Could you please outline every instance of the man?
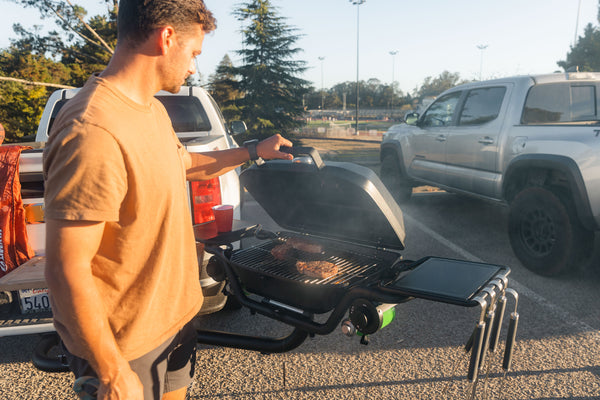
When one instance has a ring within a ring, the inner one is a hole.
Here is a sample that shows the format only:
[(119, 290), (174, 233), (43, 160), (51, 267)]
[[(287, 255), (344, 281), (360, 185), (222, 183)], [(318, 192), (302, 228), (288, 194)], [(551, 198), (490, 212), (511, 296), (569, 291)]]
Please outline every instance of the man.
[[(67, 350), (71, 368), (76, 376), (95, 375), (100, 381), (98, 399), (184, 399), (194, 371), (195, 335), (190, 323), (202, 304), (194, 239), (184, 180), (209, 179), (231, 170), (250, 159), (250, 149), (242, 148), (199, 154), (189, 154), (176, 138), (165, 110), (153, 96), (160, 89), (177, 92), (187, 76), (195, 72), (194, 57), (200, 54), (205, 33), (215, 30), (215, 20), (201, 0), (121, 0), (119, 5), (117, 46), (109, 65), (99, 76), (92, 77), (75, 97), (64, 106), (56, 120), (44, 153), (44, 170), (46, 178), (45, 210), (47, 234), (46, 253), (47, 258), (46, 277), (50, 291), (55, 325)], [(277, 135), (258, 143), (256, 150), (259, 157), (290, 159), (290, 155), (279, 151), (280, 146), (292, 146), (289, 141)]]

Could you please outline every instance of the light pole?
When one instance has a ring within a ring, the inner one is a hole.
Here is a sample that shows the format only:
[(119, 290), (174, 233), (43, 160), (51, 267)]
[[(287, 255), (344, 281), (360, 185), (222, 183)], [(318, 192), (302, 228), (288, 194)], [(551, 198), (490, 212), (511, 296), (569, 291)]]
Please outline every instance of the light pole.
[(323, 60), (326, 58), (323, 56), (318, 57), (318, 58), (321, 62), (321, 105), (321, 111), (323, 114), (324, 106), (324, 93), (323, 74)]
[(483, 51), (489, 46), (487, 45), (478, 45), (476, 47), (481, 51), (480, 64), (479, 79), (481, 82), (482, 78), (482, 74), (483, 56)]
[(394, 79), (395, 65), (395, 56), (398, 54), (398, 50), (394, 50), (389, 52), (389, 53), (392, 57), (392, 95), (390, 105), (391, 112), (390, 113), (390, 117), (393, 118), (393, 106), (395, 91), (394, 85), (395, 81)]
[(579, 0), (578, 4), (577, 19), (576, 17), (575, 31), (573, 45), (574, 48), (577, 43), (577, 36), (579, 20), (581, 3), (581, 0)]
[(359, 133), (358, 129), (359, 117), (359, 8), (361, 4), (365, 3), (366, 0), (349, 0), (352, 4), (357, 6), (357, 65), (356, 88), (356, 125), (355, 134), (358, 135)]

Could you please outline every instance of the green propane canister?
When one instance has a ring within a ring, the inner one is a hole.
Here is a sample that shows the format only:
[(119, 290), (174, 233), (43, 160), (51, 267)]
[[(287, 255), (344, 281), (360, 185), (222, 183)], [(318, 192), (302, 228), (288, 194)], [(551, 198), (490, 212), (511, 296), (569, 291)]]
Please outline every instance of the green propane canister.
[(378, 330), (390, 324), (395, 318), (395, 304), (381, 304), (377, 306), (367, 300), (359, 299), (354, 302), (350, 308), (350, 319), (352, 323), (356, 328), (356, 332), (359, 336), (368, 335), (374, 333)]
[[(395, 304), (383, 304), (376, 308), (382, 312), (381, 322), (382, 321), (380, 328), (381, 329), (385, 327), (391, 323), (395, 318)], [(388, 306), (387, 309), (384, 309), (384, 306)]]

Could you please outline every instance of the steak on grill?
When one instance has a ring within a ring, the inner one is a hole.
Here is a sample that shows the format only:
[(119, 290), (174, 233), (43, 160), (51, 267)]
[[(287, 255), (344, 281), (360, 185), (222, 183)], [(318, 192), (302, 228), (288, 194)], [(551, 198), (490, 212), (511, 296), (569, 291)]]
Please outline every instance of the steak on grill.
[(305, 253), (306, 255), (321, 254), (323, 253), (323, 249), (321, 245), (310, 241), (298, 238), (288, 238), (285, 243), (276, 246), (271, 249), (271, 255), (278, 260), (288, 260), (292, 258), (302, 258), (297, 255)]
[(275, 259), (280, 260), (285, 260), (290, 257), (290, 254), (293, 249), (291, 246), (286, 243), (275, 246), (271, 250), (271, 254)]
[(322, 253), (323, 249), (321, 245), (310, 241), (298, 238), (292, 238), (287, 238), (286, 244), (287, 244), (295, 249), (308, 253)]
[(324, 279), (336, 275), (338, 272), (338, 268), (336, 264), (326, 261), (302, 261), (298, 260), (300, 261), (296, 261), (296, 268), (299, 272), (308, 276)]

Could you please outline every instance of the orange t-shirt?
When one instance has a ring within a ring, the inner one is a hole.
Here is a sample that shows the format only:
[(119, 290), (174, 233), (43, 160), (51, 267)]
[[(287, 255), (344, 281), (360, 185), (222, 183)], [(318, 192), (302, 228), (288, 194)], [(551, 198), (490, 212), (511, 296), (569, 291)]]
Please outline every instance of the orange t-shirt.
[[(132, 360), (152, 350), (173, 335), (199, 311), (202, 301), (196, 249), (185, 182), (186, 174), (183, 158), (185, 150), (177, 138), (165, 109), (156, 98), (149, 106), (138, 105), (101, 77), (92, 77), (74, 98), (66, 103), (56, 119), (44, 152), (45, 194), (45, 217), (52, 219), (105, 221), (106, 225), (100, 247), (92, 262), (92, 272), (113, 332), (125, 358)], [(82, 357), (68, 327), (62, 324), (63, 314), (70, 311), (54, 308), (55, 327), (69, 350)]]

